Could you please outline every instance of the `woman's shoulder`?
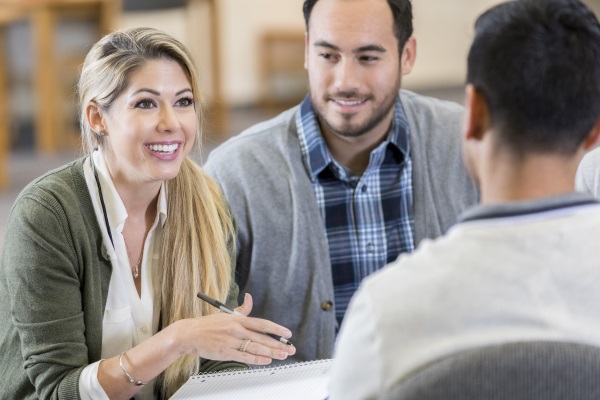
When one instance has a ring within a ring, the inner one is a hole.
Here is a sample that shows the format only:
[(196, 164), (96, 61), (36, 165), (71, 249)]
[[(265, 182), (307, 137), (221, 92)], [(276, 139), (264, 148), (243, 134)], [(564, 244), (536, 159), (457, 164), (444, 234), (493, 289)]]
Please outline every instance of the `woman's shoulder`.
[(30, 200), (41, 204), (45, 207), (61, 206), (62, 208), (77, 207), (79, 202), (73, 202), (73, 199), (84, 195), (90, 197), (85, 180), (83, 166), (85, 158), (80, 158), (48, 172), (29, 183), (21, 192), (18, 196), (13, 206), (13, 210), (18, 209), (20, 204), (27, 203), (31, 207)]
[(32, 190), (40, 189), (51, 190), (56, 186), (67, 185), (71, 185), (74, 179), (80, 178), (84, 179), (83, 165), (86, 158), (80, 158), (75, 160), (47, 172), (31, 181), (23, 190), (20, 194), (24, 194)]

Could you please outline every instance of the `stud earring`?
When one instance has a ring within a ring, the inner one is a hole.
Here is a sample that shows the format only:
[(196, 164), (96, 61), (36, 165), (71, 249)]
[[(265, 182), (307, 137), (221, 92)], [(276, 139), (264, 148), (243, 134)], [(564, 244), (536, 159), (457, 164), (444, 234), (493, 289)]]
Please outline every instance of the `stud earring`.
[(97, 134), (101, 137), (102, 137), (106, 136), (106, 132), (105, 131), (101, 131)]

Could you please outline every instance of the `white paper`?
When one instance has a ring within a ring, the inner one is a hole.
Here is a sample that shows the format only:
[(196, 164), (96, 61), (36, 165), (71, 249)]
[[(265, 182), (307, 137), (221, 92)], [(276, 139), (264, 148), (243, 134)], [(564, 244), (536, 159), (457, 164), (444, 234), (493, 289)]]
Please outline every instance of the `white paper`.
[(233, 399), (258, 400), (282, 399), (291, 400), (325, 400), (328, 395), (329, 372), (332, 359), (314, 361), (284, 365), (278, 367), (264, 368), (192, 376), (175, 394), (171, 399), (182, 400), (191, 399), (214, 400), (229, 400)]

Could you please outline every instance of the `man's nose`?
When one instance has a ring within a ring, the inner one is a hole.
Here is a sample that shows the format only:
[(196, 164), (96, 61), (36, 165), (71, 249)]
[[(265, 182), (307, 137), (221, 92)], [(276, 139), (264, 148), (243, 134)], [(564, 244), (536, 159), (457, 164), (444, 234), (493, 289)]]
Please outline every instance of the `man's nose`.
[(355, 61), (351, 59), (342, 59), (336, 67), (335, 72), (335, 90), (342, 92), (356, 92), (360, 87), (360, 74), (359, 67)]

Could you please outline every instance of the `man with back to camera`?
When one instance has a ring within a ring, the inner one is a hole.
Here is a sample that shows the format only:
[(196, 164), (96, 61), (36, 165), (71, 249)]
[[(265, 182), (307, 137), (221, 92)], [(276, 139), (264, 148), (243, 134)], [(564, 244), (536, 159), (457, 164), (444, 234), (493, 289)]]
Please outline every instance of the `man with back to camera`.
[(466, 207), (477, 202), (477, 192), (460, 158), (460, 134), (462, 107), (400, 90), (401, 76), (411, 72), (416, 56), (416, 43), (412, 35), (412, 8), (409, 0), (306, 0), (303, 6), (307, 26), (305, 60), (310, 89), (309, 96), (298, 106), (231, 139), (211, 153), (206, 168), (222, 186), (236, 220), (239, 232), (237, 278), (241, 291), (252, 293), (254, 300), (254, 316), (269, 318), (290, 328), (297, 348), (296, 361), (331, 357), (336, 334), (349, 300), (363, 278), (397, 258), (399, 254), (412, 251), (422, 239), (443, 234)]
[(461, 350), (486, 345), (528, 340), (548, 340), (600, 344), (600, 261), (597, 255), (597, 242), (600, 235), (600, 205), (591, 195), (574, 193), (574, 177), (581, 157), (599, 141), (600, 133), (600, 24), (580, 0), (518, 0), (495, 6), (481, 16), (476, 23), (475, 37), (469, 53), (463, 143), (465, 162), (481, 193), (481, 205), (468, 210), (448, 233), (433, 241), (425, 241), (414, 254), (401, 257), (390, 266), (365, 280), (352, 301), (340, 332), (332, 374), (330, 399), (376, 399), (398, 381), (430, 362)]

